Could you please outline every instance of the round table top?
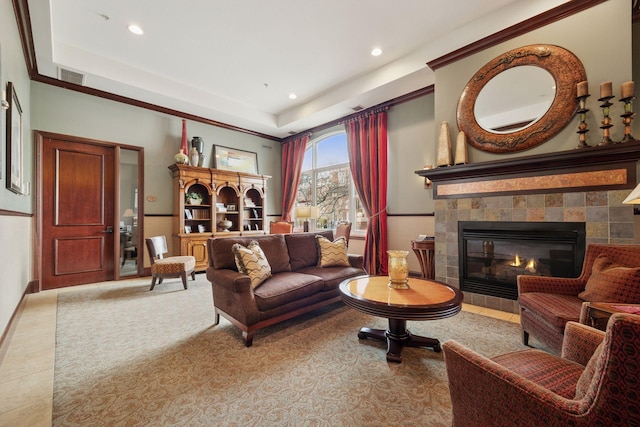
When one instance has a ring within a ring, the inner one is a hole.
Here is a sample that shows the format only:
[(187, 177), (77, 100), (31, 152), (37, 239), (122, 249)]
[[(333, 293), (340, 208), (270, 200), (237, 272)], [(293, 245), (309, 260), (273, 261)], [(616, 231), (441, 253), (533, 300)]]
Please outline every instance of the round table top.
[(410, 289), (393, 289), (388, 286), (389, 281), (388, 276), (361, 276), (345, 280), (339, 285), (345, 304), (366, 313), (381, 317), (409, 320), (430, 320), (453, 316), (460, 311), (463, 297), (462, 292), (454, 287), (436, 281), (410, 277), (408, 283)]

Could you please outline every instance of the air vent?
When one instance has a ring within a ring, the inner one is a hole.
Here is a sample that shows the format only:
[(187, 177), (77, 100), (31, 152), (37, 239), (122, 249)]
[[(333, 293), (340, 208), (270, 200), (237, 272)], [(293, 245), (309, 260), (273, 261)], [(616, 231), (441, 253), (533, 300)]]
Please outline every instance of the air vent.
[(70, 83), (78, 85), (84, 85), (85, 75), (81, 73), (67, 69), (63, 68), (58, 68), (58, 76), (59, 80)]
[(364, 107), (360, 105), (354, 107), (352, 107), (352, 110), (355, 112), (359, 111), (364, 109)]

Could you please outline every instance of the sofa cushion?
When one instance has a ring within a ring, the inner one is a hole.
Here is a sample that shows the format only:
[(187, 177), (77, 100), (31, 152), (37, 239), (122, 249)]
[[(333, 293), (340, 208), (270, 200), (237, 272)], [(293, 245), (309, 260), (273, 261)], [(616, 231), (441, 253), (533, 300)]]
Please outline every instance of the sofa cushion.
[(234, 254), (232, 250), (232, 246), (237, 243), (246, 246), (254, 239), (258, 242), (268, 261), (273, 274), (285, 271), (291, 271), (291, 266), (289, 262), (289, 255), (286, 243), (282, 235), (268, 235), (264, 236), (241, 237), (223, 238), (215, 238), (209, 240), (209, 255), (211, 263), (215, 269), (228, 269), (237, 270)]
[(271, 309), (300, 299), (318, 292), (322, 290), (324, 283), (320, 277), (294, 272), (283, 272), (272, 276), (268, 279), (259, 287), (254, 292), (256, 303), (260, 311), (266, 311)]
[(594, 261), (592, 269), (592, 273), (586, 283), (585, 290), (577, 295), (582, 299), (586, 301), (603, 302), (640, 303), (640, 267), (628, 267), (617, 264), (604, 254), (600, 254)]
[(238, 271), (249, 276), (251, 280), (251, 288), (255, 289), (267, 279), (271, 276), (271, 268), (258, 242), (253, 239), (246, 248), (238, 243), (237, 243), (232, 246)]
[(318, 254), (315, 236), (320, 234), (330, 240), (334, 239), (332, 230), (324, 230), (326, 231), (315, 233), (296, 233), (284, 235), (284, 239), (285, 239), (292, 271), (296, 271), (302, 268), (317, 265), (318, 261)]
[(354, 267), (322, 267), (314, 266), (312, 267), (307, 267), (297, 271), (301, 273), (317, 276), (324, 280), (324, 285), (323, 290), (327, 291), (328, 290), (336, 289), (343, 280), (353, 277), (366, 274), (363, 269)]
[(544, 388), (568, 399), (573, 399), (575, 395), (577, 382), (585, 367), (573, 361), (560, 358), (541, 350), (532, 349), (513, 352), (492, 358), (493, 361), (510, 370), (530, 380)]
[(316, 239), (318, 254), (318, 266), (323, 267), (348, 267), (350, 264), (347, 256), (346, 243), (346, 237), (340, 237), (333, 241), (333, 242), (323, 236), (317, 235)]
[(532, 313), (536, 313), (553, 327), (560, 333), (564, 333), (565, 324), (569, 321), (579, 321), (582, 300), (575, 296), (559, 294), (552, 294), (536, 292), (527, 292), (520, 295), (518, 299), (518, 303), (524, 310), (528, 310)]

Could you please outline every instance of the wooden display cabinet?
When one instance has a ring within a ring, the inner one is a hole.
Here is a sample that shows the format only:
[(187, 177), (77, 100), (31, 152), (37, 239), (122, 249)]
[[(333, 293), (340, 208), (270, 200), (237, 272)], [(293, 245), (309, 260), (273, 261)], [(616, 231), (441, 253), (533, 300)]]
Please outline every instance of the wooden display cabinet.
[[(174, 251), (179, 251), (179, 255), (190, 255), (196, 257), (196, 271), (204, 271), (208, 266), (207, 240), (212, 237), (265, 234), (266, 224), (266, 189), (269, 176), (174, 164), (169, 167), (173, 177), (174, 208), (173, 213), (173, 231)], [(197, 193), (202, 197), (198, 205), (187, 200), (188, 193)]]

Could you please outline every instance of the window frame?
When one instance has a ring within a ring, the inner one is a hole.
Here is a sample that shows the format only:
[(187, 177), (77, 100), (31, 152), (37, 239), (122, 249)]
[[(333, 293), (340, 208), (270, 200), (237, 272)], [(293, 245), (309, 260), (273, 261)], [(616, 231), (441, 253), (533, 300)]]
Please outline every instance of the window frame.
[[(348, 209), (348, 221), (355, 225), (357, 224), (357, 216), (356, 209), (359, 198), (356, 191), (350, 167), (350, 162), (347, 158), (347, 162), (333, 164), (328, 166), (316, 167), (318, 160), (318, 145), (324, 140), (337, 135), (342, 134), (346, 136), (346, 130), (337, 130), (325, 133), (315, 138), (309, 140), (305, 149), (305, 157), (308, 150), (312, 150), (311, 155), (311, 169), (301, 170), (301, 174), (311, 174), (311, 180), (310, 184), (311, 188), (311, 205), (316, 206), (317, 200), (317, 175), (324, 172), (346, 168), (349, 176)], [(358, 230), (356, 226), (351, 228), (351, 236), (366, 236), (366, 230)], [(312, 228), (317, 229), (316, 219), (311, 220)], [(296, 205), (300, 203), (296, 197)], [(335, 226), (331, 229), (335, 230)]]

